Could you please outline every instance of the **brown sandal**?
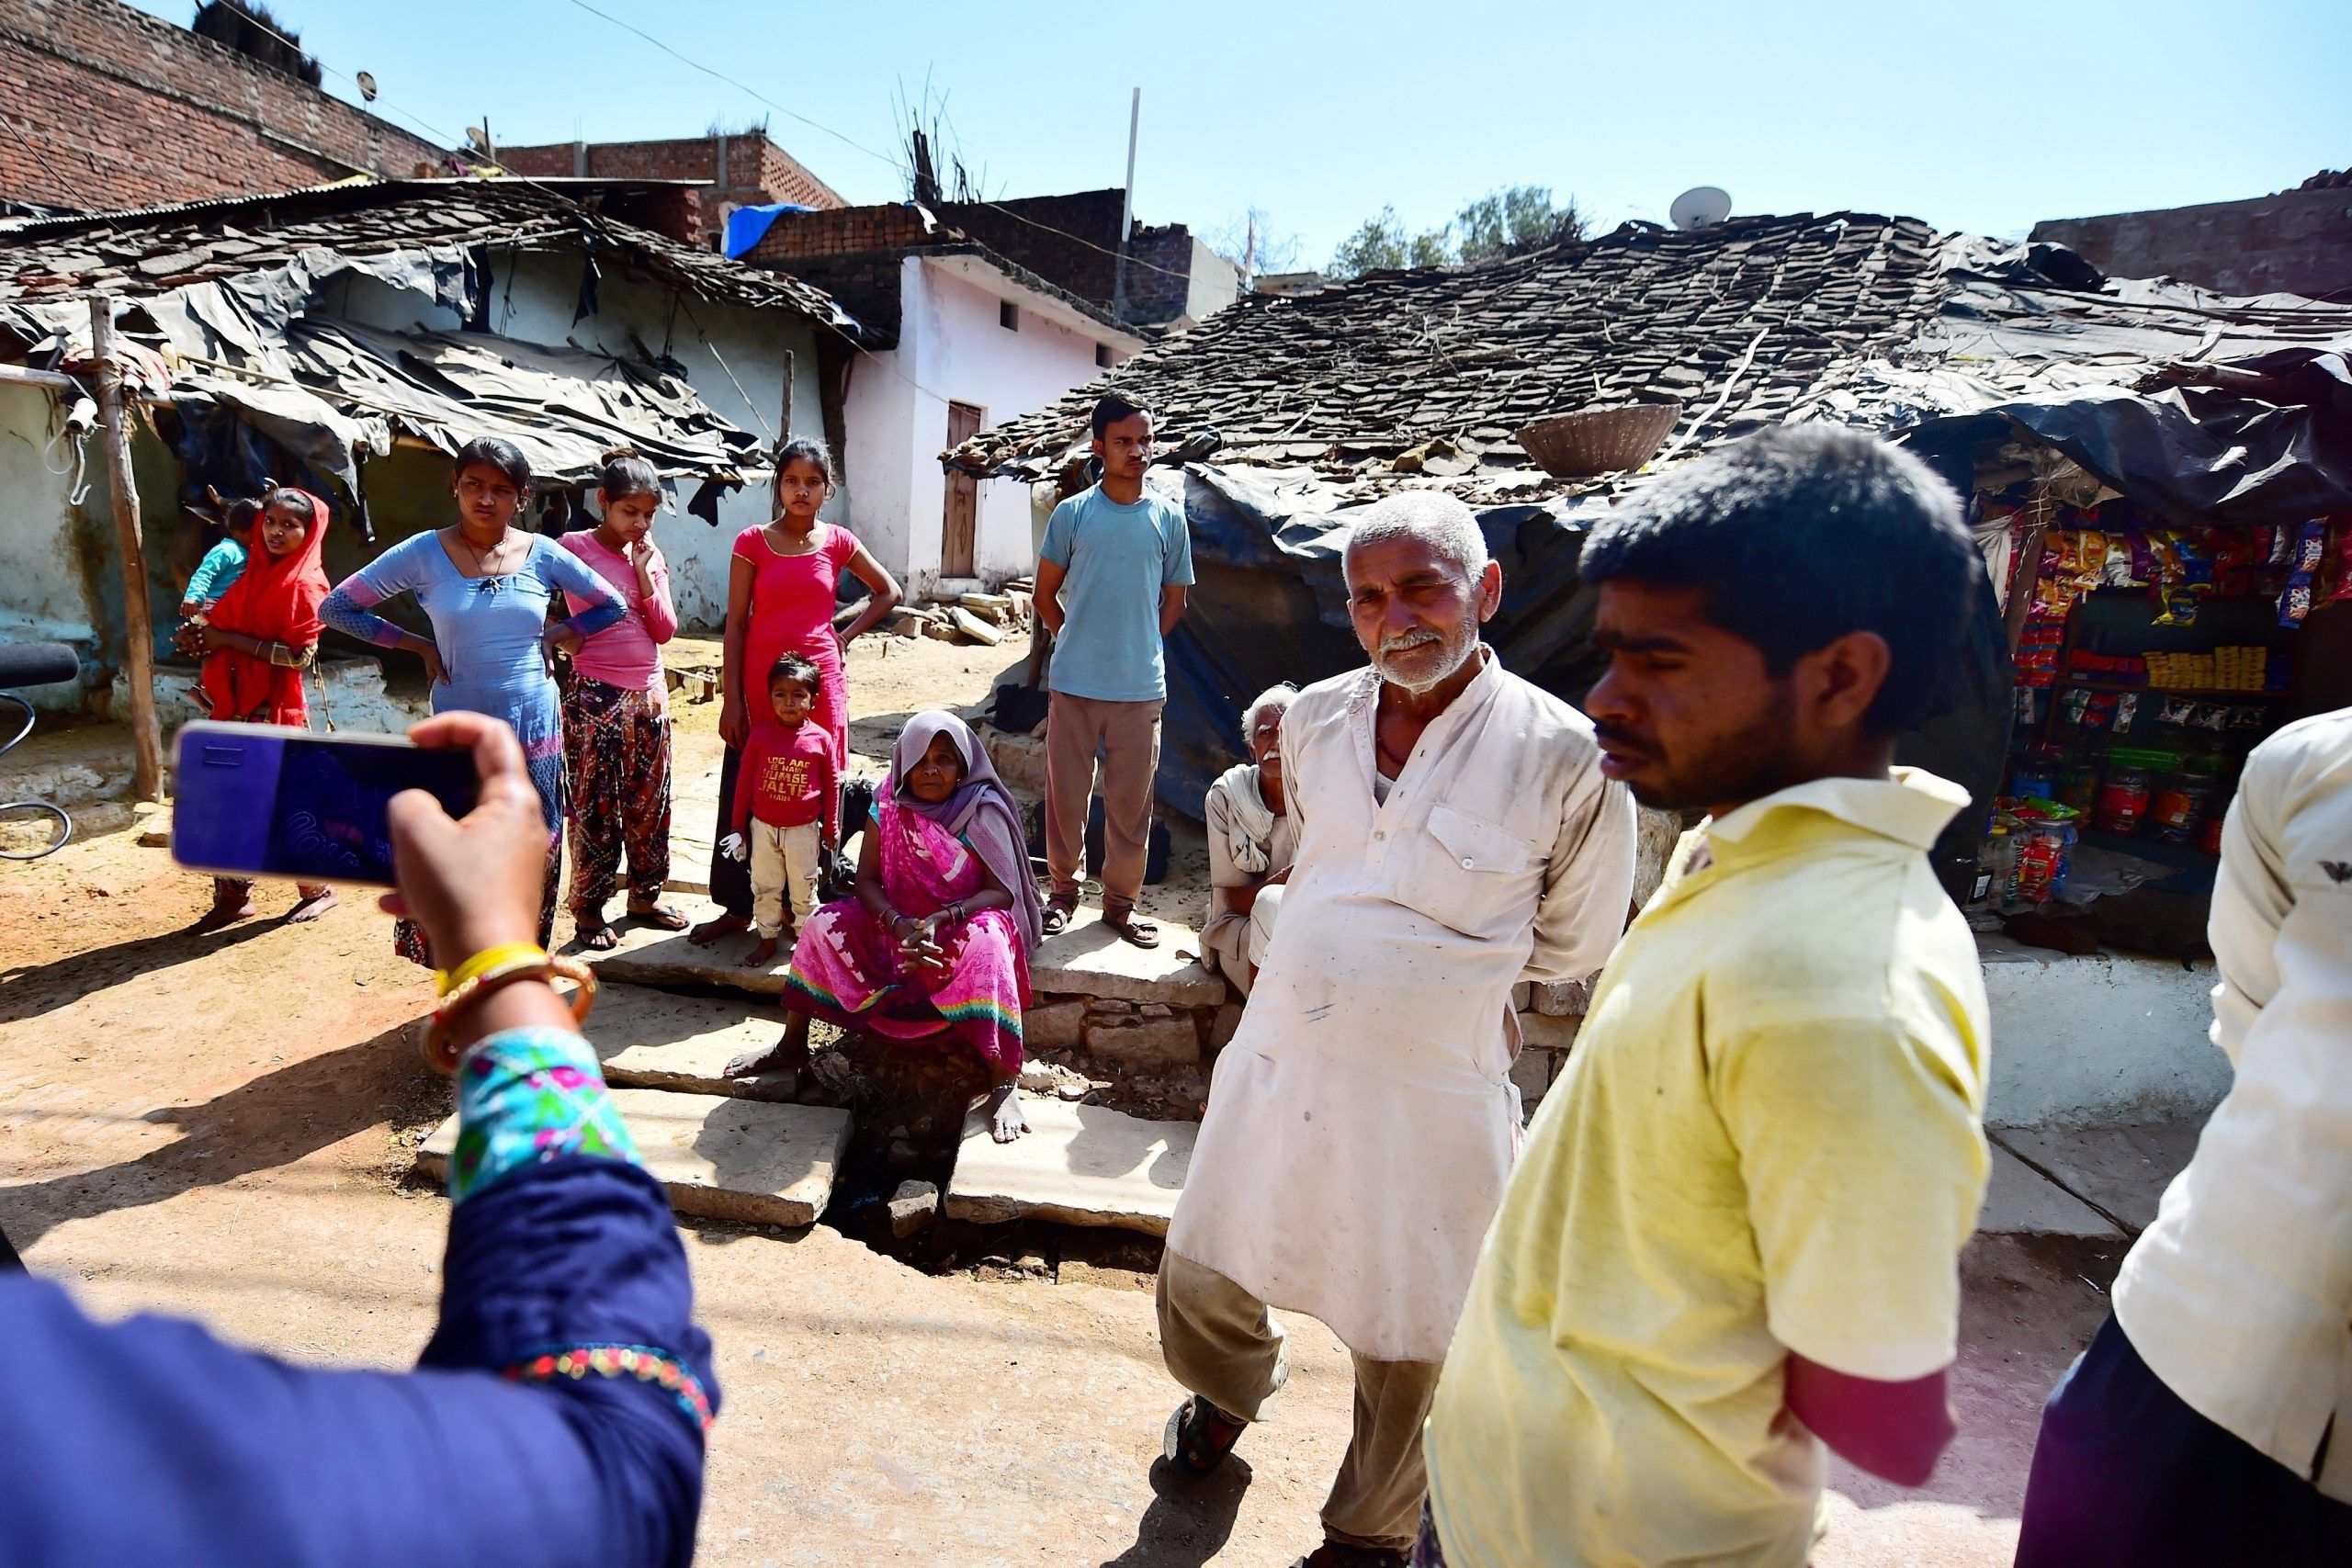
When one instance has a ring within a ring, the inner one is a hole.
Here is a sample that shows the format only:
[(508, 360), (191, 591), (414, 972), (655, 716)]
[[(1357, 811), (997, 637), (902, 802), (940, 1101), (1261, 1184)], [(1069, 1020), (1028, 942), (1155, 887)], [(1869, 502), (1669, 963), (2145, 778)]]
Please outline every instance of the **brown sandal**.
[(1079, 906), (1076, 896), (1055, 895), (1046, 902), (1041, 921), (1044, 934), (1050, 937), (1058, 934), (1067, 929)]
[(1102, 923), (1130, 943), (1141, 949), (1156, 949), (1160, 943), (1160, 933), (1156, 922), (1137, 916), (1133, 908), (1115, 912), (1105, 909)]

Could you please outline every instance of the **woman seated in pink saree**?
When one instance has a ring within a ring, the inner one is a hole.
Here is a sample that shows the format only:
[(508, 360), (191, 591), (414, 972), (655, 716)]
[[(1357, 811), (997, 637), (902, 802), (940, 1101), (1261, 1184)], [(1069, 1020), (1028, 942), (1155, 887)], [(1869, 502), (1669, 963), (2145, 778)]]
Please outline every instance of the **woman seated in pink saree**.
[(1029, 957), (1042, 937), (1042, 908), (1012, 798), (971, 730), (954, 715), (934, 710), (913, 715), (898, 739), (872, 825), (863, 834), (854, 897), (824, 905), (809, 918), (797, 938), (782, 1001), (791, 1021), (776, 1047), (735, 1058), (725, 1070), (732, 1077), (806, 1066), (810, 1019), (898, 1043), (960, 1041), (977, 1054), (993, 1081), (989, 1111), (996, 1142), (1011, 1142), (1028, 1130), (1015, 1084), (1023, 1061), (1023, 1015), (1029, 999)]

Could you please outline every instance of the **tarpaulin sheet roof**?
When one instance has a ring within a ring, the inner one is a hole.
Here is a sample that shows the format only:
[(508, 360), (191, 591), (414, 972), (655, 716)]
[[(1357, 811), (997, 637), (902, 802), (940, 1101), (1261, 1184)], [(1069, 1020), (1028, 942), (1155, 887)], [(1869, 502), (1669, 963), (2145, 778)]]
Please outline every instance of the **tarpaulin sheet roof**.
[(1560, 481), (1535, 468), (1512, 434), (1532, 418), (1665, 393), (1686, 404), (1659, 464), (1771, 423), (1817, 418), (1892, 434), (1966, 419), (2065, 438), (2069, 454), (2117, 489), (2165, 510), (2218, 509), (2221, 520), (2281, 521), (2308, 516), (2310, 500), (2352, 485), (2352, 446), (2264, 398), (2221, 399), (2137, 388), (2166, 363), (2232, 364), (2292, 349), (2315, 356), (2352, 353), (2352, 308), (2281, 296), (2236, 300), (2169, 280), (2109, 280), (2064, 248), (1939, 235), (1917, 220), (1848, 214), (1742, 219), (1687, 233), (1640, 224), (1488, 265), (1383, 273), (1303, 297), (1253, 297), (1151, 348), (1045, 410), (984, 432), (946, 457), (973, 472), (1046, 478), (1085, 453), (1087, 411), (1104, 389), (1124, 390), (1156, 410), (1161, 438), (1231, 466), (1304, 466), (1351, 499), (1435, 485), (1487, 505), (1621, 490), (1640, 477)]

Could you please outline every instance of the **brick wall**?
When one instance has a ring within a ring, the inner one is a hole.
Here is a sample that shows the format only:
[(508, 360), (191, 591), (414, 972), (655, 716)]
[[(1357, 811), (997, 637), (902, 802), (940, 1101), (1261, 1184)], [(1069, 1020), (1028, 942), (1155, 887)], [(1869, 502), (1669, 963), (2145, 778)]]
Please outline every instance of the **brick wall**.
[(2114, 276), (2135, 277), (2170, 276), (2233, 296), (2282, 292), (2352, 301), (2352, 189), (2292, 190), (2255, 199), (2071, 220), (2045, 220), (2033, 227), (2031, 239), (2066, 244)]
[[(1016, 265), (1108, 310), (1114, 303), (1122, 192), (1114, 189), (991, 203), (941, 203), (933, 210), (943, 227), (959, 231)], [(808, 266), (815, 259), (922, 245), (926, 238), (921, 218), (910, 206), (853, 207), (817, 214), (785, 214), (746, 259), (780, 266), (828, 288)], [(1128, 321), (1144, 324), (1167, 321), (1185, 313), (1191, 283), (1192, 237), (1183, 224), (1136, 229), (1127, 279)]]
[(720, 183), (720, 139), (709, 137), (629, 142), (559, 143), (499, 149), (499, 162), (515, 173), (545, 177), (588, 175), (603, 177), (704, 182), (705, 188), (695, 193), (700, 211), (700, 233), (692, 237), (696, 243), (714, 243), (723, 226), (723, 210), (729, 207), (793, 202), (825, 209), (843, 208), (843, 199), (763, 133), (754, 132), (725, 137), (725, 182)]
[(0, 111), (10, 130), (0, 133), (0, 197), (61, 207), (110, 209), (290, 189), (365, 171), (403, 178), (444, 157), (443, 149), (289, 76), (115, 0), (0, 0)]
[(760, 243), (742, 259), (754, 263), (778, 265), (800, 275), (803, 262), (920, 245), (930, 238), (921, 213), (908, 206), (863, 206), (820, 212), (779, 215)]

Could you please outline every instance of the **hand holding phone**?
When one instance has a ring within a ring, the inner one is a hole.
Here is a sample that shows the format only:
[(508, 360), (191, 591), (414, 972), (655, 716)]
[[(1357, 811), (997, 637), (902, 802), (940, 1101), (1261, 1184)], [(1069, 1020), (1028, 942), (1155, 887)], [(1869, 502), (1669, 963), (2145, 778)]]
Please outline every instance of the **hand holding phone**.
[(413, 726), (409, 739), (424, 751), (469, 753), (480, 788), (470, 809), (456, 818), (434, 794), (415, 788), (392, 796), (388, 814), (399, 890), (382, 897), (382, 908), (422, 924), (436, 955), (451, 964), (496, 944), (536, 941), (548, 841), (538, 795), (530, 780), (522, 749), (510, 727), (488, 716), (453, 711)]

